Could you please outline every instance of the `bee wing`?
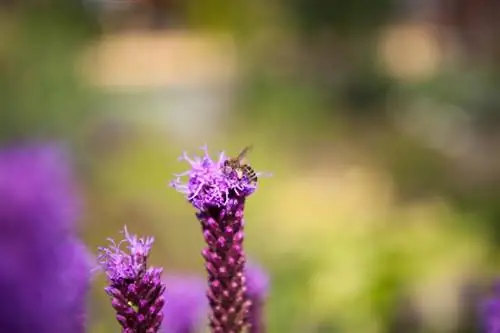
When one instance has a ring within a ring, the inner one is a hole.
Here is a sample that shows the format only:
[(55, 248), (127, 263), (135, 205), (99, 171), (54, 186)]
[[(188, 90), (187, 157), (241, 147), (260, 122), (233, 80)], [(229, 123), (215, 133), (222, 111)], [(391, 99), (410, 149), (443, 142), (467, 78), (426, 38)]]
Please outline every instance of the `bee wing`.
[(253, 145), (248, 145), (250, 146), (245, 147), (240, 153), (237, 158), (237, 160), (241, 162), (245, 158), (247, 154), (253, 147)]

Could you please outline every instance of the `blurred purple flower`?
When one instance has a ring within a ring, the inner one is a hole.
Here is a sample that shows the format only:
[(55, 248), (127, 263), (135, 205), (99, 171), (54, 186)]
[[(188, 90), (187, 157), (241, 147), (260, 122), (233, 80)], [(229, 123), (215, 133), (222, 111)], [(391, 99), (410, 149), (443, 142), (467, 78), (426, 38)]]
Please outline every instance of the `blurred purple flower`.
[(2, 297), (0, 308), (0, 332), (76, 333), (85, 331), (86, 294), (89, 286), (91, 259), (85, 247), (73, 232), (78, 212), (78, 203), (73, 186), (70, 168), (62, 151), (56, 145), (24, 145), (0, 150), (0, 253), (0, 293)]
[(208, 311), (208, 305), (205, 293), (206, 284), (204, 280), (197, 277), (176, 275), (172, 275), (163, 279), (168, 287), (166, 291), (167, 297), (167, 301), (164, 308), (164, 319), (162, 329), (165, 333), (195, 333), (203, 322)]
[(500, 285), (497, 285), (494, 291), (492, 296), (487, 299), (483, 301), (480, 307), (480, 316), (482, 331), (486, 333), (500, 333)]
[[(107, 248), (99, 248), (98, 259), (108, 278), (109, 286), (104, 289), (111, 298), (113, 307), (116, 311), (116, 318), (123, 328), (123, 333), (151, 333), (158, 332), (162, 322), (163, 316), (162, 310), (164, 303), (163, 295), (165, 287), (161, 280), (162, 268), (148, 267), (147, 260), (154, 241), (153, 237), (139, 238), (134, 235), (130, 235), (125, 227), (123, 233), (125, 238), (117, 244), (109, 238), (111, 245)], [(123, 251), (120, 247), (125, 242), (128, 246), (128, 252)]]
[(253, 262), (248, 262), (245, 271), (246, 283), (247, 289), (246, 294), (251, 303), (248, 315), (248, 321), (250, 325), (249, 333), (265, 333), (266, 329), (263, 312), (265, 303), (267, 297), (269, 286), (269, 277), (262, 267)]
[[(218, 161), (213, 161), (209, 156), (207, 147), (203, 147), (204, 156), (191, 159), (184, 153), (181, 159), (190, 163), (191, 169), (179, 175), (171, 185), (180, 192), (185, 194), (187, 199), (197, 210), (196, 216), (201, 223), (206, 246), (202, 253), (206, 263), (209, 287), (207, 294), (211, 310), (210, 325), (212, 332), (221, 333), (234, 333), (241, 332), (246, 323), (247, 315), (250, 303), (246, 298), (246, 289), (244, 276), (245, 254), (243, 248), (244, 233), (243, 229), (244, 223), (243, 218), (245, 201), (256, 189), (256, 183), (251, 181), (246, 177), (238, 177), (238, 172), (228, 172), (223, 163), (228, 159), (221, 151)], [(190, 177), (186, 185), (180, 180), (183, 176)]]

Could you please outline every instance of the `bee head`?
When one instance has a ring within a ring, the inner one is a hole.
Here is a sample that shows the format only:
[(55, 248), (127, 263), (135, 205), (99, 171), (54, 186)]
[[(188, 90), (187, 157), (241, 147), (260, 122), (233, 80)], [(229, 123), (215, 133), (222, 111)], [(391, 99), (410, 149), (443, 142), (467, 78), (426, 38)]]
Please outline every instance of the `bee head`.
[(234, 163), (235, 162), (229, 159), (225, 161), (224, 160), (223, 168), (222, 166), (222, 170), (226, 175), (230, 175), (233, 170), (235, 169)]

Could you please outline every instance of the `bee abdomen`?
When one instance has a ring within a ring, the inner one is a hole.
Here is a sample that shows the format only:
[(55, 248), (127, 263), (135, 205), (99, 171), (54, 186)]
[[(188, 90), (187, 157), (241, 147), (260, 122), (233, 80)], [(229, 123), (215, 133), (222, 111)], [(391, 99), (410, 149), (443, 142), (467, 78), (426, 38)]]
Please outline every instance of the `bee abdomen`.
[(242, 168), (244, 173), (247, 177), (250, 182), (256, 182), (258, 179), (257, 175), (255, 171), (252, 167), (247, 164), (246, 164), (242, 166)]

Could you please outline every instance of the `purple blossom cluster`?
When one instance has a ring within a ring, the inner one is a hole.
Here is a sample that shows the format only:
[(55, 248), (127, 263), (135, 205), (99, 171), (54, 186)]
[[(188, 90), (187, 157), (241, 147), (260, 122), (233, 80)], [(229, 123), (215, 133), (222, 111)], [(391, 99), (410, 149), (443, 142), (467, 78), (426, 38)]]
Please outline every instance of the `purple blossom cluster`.
[[(239, 178), (236, 172), (229, 173), (225, 172), (224, 163), (228, 158), (223, 151), (219, 155), (218, 160), (212, 160), (208, 152), (207, 146), (202, 147), (203, 157), (195, 156), (191, 159), (185, 151), (179, 159), (189, 163), (191, 168), (185, 172), (176, 175), (176, 179), (171, 184), (172, 187), (185, 195), (187, 200), (200, 212), (204, 212), (215, 209), (223, 210), (234, 214), (238, 210), (238, 206), (244, 203), (245, 199), (256, 191), (257, 184), (245, 177)], [(186, 184), (181, 178), (186, 176), (189, 178)]]
[[(165, 302), (163, 296), (165, 285), (161, 280), (162, 268), (148, 267), (148, 257), (154, 241), (153, 237), (142, 238), (129, 234), (126, 226), (123, 231), (124, 239), (117, 244), (114, 240), (109, 239), (111, 245), (107, 248), (100, 248), (98, 257), (99, 262), (106, 273), (109, 283), (105, 290), (112, 300), (112, 305), (116, 312), (116, 318), (122, 327), (124, 333), (158, 333), (163, 317), (162, 309)], [(122, 243), (126, 243), (128, 251), (124, 251), (120, 247)]]

